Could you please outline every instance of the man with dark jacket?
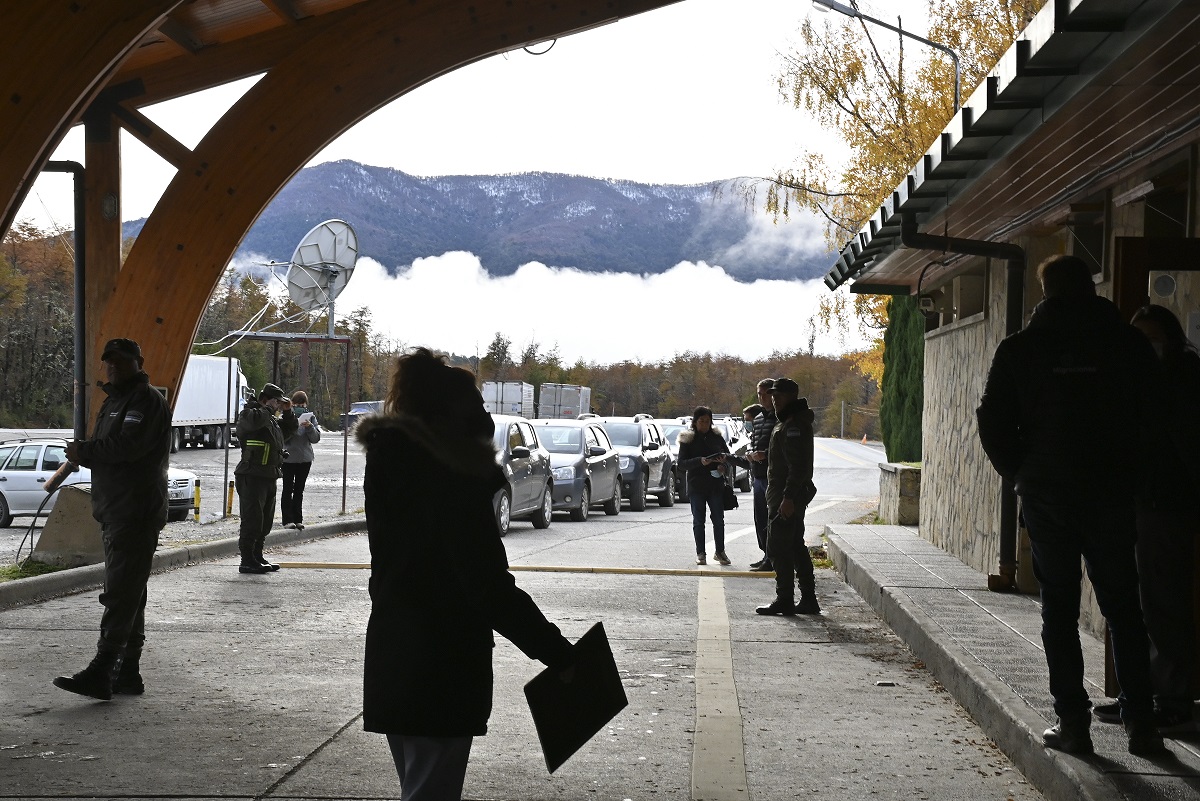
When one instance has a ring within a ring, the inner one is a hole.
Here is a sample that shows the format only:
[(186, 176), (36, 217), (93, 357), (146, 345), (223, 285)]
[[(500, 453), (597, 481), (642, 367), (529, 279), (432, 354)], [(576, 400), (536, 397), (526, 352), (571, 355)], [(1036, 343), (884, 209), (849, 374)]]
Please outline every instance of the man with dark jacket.
[[(277, 482), (282, 474), (281, 466), (285, 457), (284, 442), (297, 432), (299, 423), (282, 389), (269, 382), (264, 386), (257, 399), (247, 402), (237, 419), (236, 428), (242, 451), (240, 460), (235, 470), (235, 483), (239, 498), (240, 526), (239, 537), (240, 573), (261, 574), (278, 570), (279, 566), (266, 560), (263, 554), (265, 539), (273, 524), (277, 492)], [(278, 421), (275, 416), (278, 411), (282, 413)]]
[(96, 655), (87, 668), (71, 676), (59, 676), (53, 683), (64, 690), (103, 700), (111, 699), (113, 693), (142, 694), (145, 686), (140, 675), (140, 658), (145, 640), (144, 623), (147, 584), (159, 534), (166, 522), (168, 505), (167, 478), (170, 442), (171, 414), (163, 395), (149, 385), (139, 344), (129, 339), (113, 339), (106, 344), (102, 353), (108, 381), (102, 387), (107, 396), (99, 411), (92, 439), (68, 443), (66, 454), (68, 461), (90, 468), (92, 474), (91, 495), (94, 518), (101, 524), (105, 561), (105, 584), (99, 600), (104, 607)]
[(1123, 691), (1119, 700), (1132, 754), (1152, 754), (1165, 748), (1153, 722), (1148, 639), (1139, 604), (1134, 546), (1136, 537), (1134, 495), (1143, 440), (1139, 423), (1145, 419), (1155, 371), (1154, 353), (1144, 336), (1123, 322), (1114, 303), (1097, 296), (1089, 266), (1077, 257), (1056, 255), (1037, 268), (1045, 299), (1037, 306), (1026, 329), (1006, 338), (997, 348), (977, 414), (982, 445), (997, 472), (1015, 485), (1031, 540), (1034, 571), (1041, 585), (1043, 639), (1057, 724), (1042, 734), (1045, 746), (1078, 755), (1092, 753), (1090, 702), (1084, 683), (1084, 667), (1078, 631), (1082, 556), (1109, 628), (1117, 676)]
[(771, 396), (774, 380), (767, 378), (758, 382), (757, 393), (763, 411), (754, 418), (752, 426), (750, 452), (746, 455), (752, 464), (754, 520), (758, 544), (763, 553), (763, 558), (749, 567), (752, 572), (769, 572), (774, 569), (767, 551), (767, 539), (768, 515), (766, 497), (768, 458), (768, 448), (773, 430), (777, 421)]
[[(766, 496), (769, 517), (767, 551), (776, 572), (776, 599), (769, 605), (757, 607), (756, 613), (764, 615), (820, 614), (820, 608), (815, 592), (815, 576), (810, 552), (804, 541), (806, 508), (817, 492), (813, 483), (814, 457), (813, 413), (804, 398), (799, 398), (799, 384), (788, 378), (774, 379), (771, 394), (778, 421), (771, 435), (768, 458)], [(794, 603), (793, 575), (801, 591), (801, 602)]]

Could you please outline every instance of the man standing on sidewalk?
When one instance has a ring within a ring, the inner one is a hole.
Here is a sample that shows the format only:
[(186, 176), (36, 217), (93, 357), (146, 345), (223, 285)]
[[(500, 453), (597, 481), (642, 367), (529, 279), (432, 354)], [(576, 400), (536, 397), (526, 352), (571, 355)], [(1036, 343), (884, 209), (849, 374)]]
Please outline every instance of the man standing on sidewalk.
[[(273, 525), (277, 493), (277, 483), (282, 474), (281, 466), (285, 457), (284, 442), (298, 431), (299, 423), (282, 388), (267, 382), (257, 398), (246, 403), (238, 418), (236, 427), (242, 451), (241, 458), (235, 470), (235, 483), (239, 498), (240, 528), (239, 535), (240, 573), (261, 574), (278, 570), (280, 566), (268, 562), (263, 555), (265, 538)], [(283, 413), (278, 421), (275, 416), (277, 412)]]
[(761, 572), (771, 572), (773, 568), (767, 549), (767, 531), (768, 517), (766, 497), (768, 448), (773, 430), (777, 422), (771, 395), (771, 391), (774, 383), (773, 379), (767, 378), (758, 382), (757, 389), (758, 398), (763, 410), (754, 419), (752, 425), (750, 451), (747, 455), (752, 464), (754, 522), (758, 544), (763, 553), (762, 559), (750, 565), (750, 571)]
[[(798, 384), (789, 378), (774, 379), (771, 395), (778, 420), (770, 439), (766, 496), (769, 517), (767, 551), (776, 572), (776, 599), (769, 605), (757, 607), (756, 612), (761, 615), (820, 614), (820, 607), (815, 594), (815, 574), (810, 552), (804, 541), (806, 507), (817, 492), (813, 483), (814, 451), (813, 412), (809, 409), (806, 399), (800, 398)], [(793, 575), (801, 591), (801, 602), (794, 603)]]
[(1163, 753), (1164, 744), (1154, 725), (1148, 639), (1140, 607), (1135, 552), (1136, 531), (1134, 498), (1142, 444), (1141, 425), (1149, 417), (1148, 400), (1154, 384), (1155, 355), (1146, 337), (1122, 321), (1116, 305), (1096, 295), (1090, 267), (1078, 257), (1055, 255), (1037, 267), (1044, 296), (1025, 329), (1004, 339), (996, 351), (977, 413), (981, 443), (997, 472), (1015, 485), (1031, 540), (1034, 571), (1042, 590), (1042, 636), (1057, 724), (1043, 732), (1046, 747), (1074, 754), (1092, 754), (1090, 700), (1084, 685), (1084, 665), (1078, 629), (1081, 589), (1081, 556), (1110, 631), (1116, 673), (1123, 691), (1119, 699), (1131, 754)]
[(149, 385), (139, 344), (127, 338), (108, 341), (101, 354), (108, 380), (102, 387), (107, 396), (99, 411), (92, 439), (68, 443), (66, 454), (68, 461), (90, 468), (92, 476), (91, 493), (93, 516), (101, 525), (105, 562), (105, 583), (99, 601), (104, 606), (96, 655), (87, 668), (71, 676), (58, 676), (52, 683), (61, 689), (102, 700), (110, 700), (113, 694), (143, 694), (144, 684), (140, 675), (140, 658), (145, 638), (144, 623), (147, 584), (159, 535), (166, 522), (168, 506), (167, 478), (170, 444), (171, 414), (163, 395)]

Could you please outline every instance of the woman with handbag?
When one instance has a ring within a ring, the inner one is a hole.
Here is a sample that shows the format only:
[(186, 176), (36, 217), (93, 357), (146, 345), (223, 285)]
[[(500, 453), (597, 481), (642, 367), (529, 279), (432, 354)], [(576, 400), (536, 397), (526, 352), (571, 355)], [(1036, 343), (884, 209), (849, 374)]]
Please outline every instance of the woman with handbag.
[(731, 455), (723, 436), (713, 428), (712, 409), (700, 405), (694, 411), (689, 429), (679, 433), (679, 457), (678, 468), (686, 471), (687, 488), (692, 513), (697, 565), (706, 565), (705, 530), (705, 510), (707, 506), (713, 526), (714, 560), (723, 566), (732, 564), (724, 551), (724, 522), (727, 463), (746, 461)]

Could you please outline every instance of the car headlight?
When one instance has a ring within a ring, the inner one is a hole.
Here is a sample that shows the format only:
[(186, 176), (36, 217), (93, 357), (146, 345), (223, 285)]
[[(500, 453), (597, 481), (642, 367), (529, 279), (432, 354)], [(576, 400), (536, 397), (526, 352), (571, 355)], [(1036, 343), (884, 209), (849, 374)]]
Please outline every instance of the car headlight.
[(576, 474), (574, 466), (567, 466), (553, 469), (552, 472), (553, 479), (557, 481), (570, 481), (574, 480)]
[(632, 461), (631, 457), (625, 456), (619, 456), (619, 470), (623, 472), (629, 470), (632, 465)]

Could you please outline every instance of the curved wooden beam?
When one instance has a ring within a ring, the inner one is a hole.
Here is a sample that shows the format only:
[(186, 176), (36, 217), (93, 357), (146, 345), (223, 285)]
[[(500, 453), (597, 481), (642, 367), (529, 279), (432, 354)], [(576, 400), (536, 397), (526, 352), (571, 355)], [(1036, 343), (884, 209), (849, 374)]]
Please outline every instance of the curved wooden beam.
[(56, 2), (15, 3), (6, 8), (0, 31), (0, 185), (4, 205), (0, 210), (0, 232), (7, 231), (36, 176), (76, 119), (97, 94), (111, 72), (143, 35), (156, 26), (181, 0), (145, 0), (133, 3), (123, 0), (100, 0), (68, 4)]
[(127, 258), (92, 345), (97, 359), (101, 344), (111, 337), (129, 337), (141, 342), (153, 383), (167, 386), (172, 403), (205, 304), (241, 240), (270, 200), (302, 166), (351, 126), (390, 101), (437, 76), (489, 55), (603, 24), (631, 14), (671, 4), (678, 0), (512, 0), (502, 3), (371, 0), (353, 8), (308, 48), (299, 48), (270, 71), (206, 135), (165, 192)]

